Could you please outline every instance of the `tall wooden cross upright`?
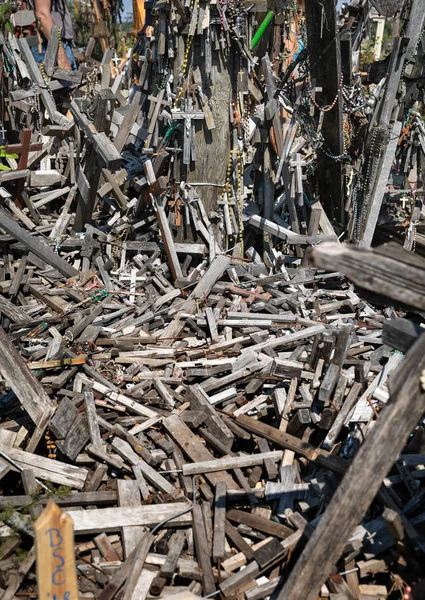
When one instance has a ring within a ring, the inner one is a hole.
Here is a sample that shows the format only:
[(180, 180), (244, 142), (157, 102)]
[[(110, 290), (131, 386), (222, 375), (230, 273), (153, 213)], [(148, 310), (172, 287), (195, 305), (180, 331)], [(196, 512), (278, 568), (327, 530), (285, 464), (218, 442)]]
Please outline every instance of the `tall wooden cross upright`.
[[(43, 143), (37, 143), (31, 144), (31, 136), (32, 132), (30, 128), (26, 128), (21, 131), (20, 144), (10, 144), (6, 145), (6, 152), (11, 153), (20, 154), (17, 171), (23, 171), (27, 168), (29, 153), (35, 151), (40, 151), (43, 147)], [(20, 201), (24, 187), (24, 176), (23, 178), (18, 179), (16, 187), (16, 199)]]

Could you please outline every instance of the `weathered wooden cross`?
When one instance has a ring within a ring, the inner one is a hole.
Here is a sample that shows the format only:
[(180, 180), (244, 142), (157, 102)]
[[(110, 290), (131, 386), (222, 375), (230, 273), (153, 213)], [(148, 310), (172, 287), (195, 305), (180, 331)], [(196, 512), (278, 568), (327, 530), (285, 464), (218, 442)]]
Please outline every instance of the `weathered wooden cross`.
[(172, 117), (173, 121), (180, 120), (184, 120), (183, 150), (183, 164), (190, 166), (191, 160), (196, 161), (195, 148), (195, 134), (193, 120), (205, 119), (205, 113), (200, 111), (186, 110), (188, 111), (172, 111)]
[(303, 184), (302, 182), (303, 178), (302, 167), (306, 165), (306, 162), (302, 158), (300, 153), (295, 154), (295, 159), (290, 161), (290, 167), (295, 169), (295, 175), (296, 189), (298, 205), (301, 206), (303, 205)]
[(6, 152), (18, 154), (20, 155), (18, 163), (17, 171), (23, 171), (22, 176), (18, 179), (16, 187), (16, 198), (19, 204), (22, 197), (22, 193), (24, 189), (25, 179), (29, 173), (25, 172), (28, 165), (28, 161), (29, 153), (33, 151), (40, 151), (44, 148), (42, 143), (37, 143), (31, 144), (31, 136), (32, 132), (30, 128), (26, 128), (21, 131), (20, 144), (10, 144), (6, 145)]

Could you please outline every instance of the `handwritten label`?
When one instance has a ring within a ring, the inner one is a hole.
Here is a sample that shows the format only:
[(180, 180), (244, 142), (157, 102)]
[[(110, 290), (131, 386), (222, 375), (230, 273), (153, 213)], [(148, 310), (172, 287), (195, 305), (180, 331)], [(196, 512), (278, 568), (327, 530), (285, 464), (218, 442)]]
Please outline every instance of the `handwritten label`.
[(71, 518), (60, 509), (53, 501), (51, 499), (35, 524), (37, 559), (37, 579), (39, 600), (78, 600), (78, 590), (74, 548), (73, 522)]

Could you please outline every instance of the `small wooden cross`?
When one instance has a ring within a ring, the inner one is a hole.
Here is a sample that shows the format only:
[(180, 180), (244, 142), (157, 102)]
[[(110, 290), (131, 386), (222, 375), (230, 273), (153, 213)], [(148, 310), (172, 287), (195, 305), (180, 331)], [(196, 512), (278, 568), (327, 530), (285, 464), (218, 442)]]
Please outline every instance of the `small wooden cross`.
[[(163, 99), (164, 93), (162, 90), (158, 96), (149, 95), (148, 98), (149, 102), (150, 100), (150, 105), (148, 117), (151, 118), (156, 109), (159, 115), (160, 108), (161, 106), (165, 106), (164, 107), (169, 105), (168, 101)], [(155, 108), (158, 106), (159, 104), (159, 108)]]
[[(316, 84), (316, 79), (312, 79), (311, 81), (310, 94), (314, 101), (317, 93), (321, 93), (324, 89), (321, 87), (317, 87)], [(313, 104), (310, 108), (310, 115), (313, 116), (315, 108)]]
[(303, 186), (302, 182), (303, 178), (302, 167), (306, 165), (306, 161), (302, 160), (301, 154), (297, 153), (295, 156), (295, 160), (290, 160), (290, 167), (295, 169), (296, 190), (298, 198), (298, 205), (301, 206), (303, 205)]
[(3, 141), (7, 138), (5, 138), (6, 131), (2, 122), (0, 129), (0, 136)]
[(406, 203), (410, 202), (410, 199), (405, 195), (401, 198), (401, 204), (402, 202), (403, 211), (404, 209), (405, 211)]

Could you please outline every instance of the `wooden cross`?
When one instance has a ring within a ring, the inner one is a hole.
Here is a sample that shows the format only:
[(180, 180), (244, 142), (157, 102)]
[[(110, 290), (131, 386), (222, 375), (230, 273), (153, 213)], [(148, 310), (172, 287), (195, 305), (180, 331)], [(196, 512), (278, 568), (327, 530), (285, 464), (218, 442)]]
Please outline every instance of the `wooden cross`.
[(37, 151), (41, 151), (43, 148), (43, 144), (39, 143), (31, 144), (31, 137), (32, 131), (28, 128), (22, 130), (20, 137), (21, 143), (19, 144), (11, 144), (6, 145), (6, 151), (9, 153), (13, 153), (20, 154), (18, 165), (18, 170), (22, 170), (27, 169), (29, 152)]
[(0, 129), (0, 136), (4, 141), (5, 139), (5, 137), (6, 131), (2, 122)]
[(130, 291), (129, 302), (134, 304), (135, 300), (135, 296), (137, 287), (137, 283), (140, 282), (146, 281), (146, 277), (142, 276), (138, 277), (137, 276), (138, 269), (135, 268), (130, 270), (130, 275), (124, 274), (120, 274), (120, 282), (130, 283)]
[(406, 204), (406, 203), (410, 202), (410, 200), (405, 194), (401, 199), (402, 204), (403, 206), (403, 210), (405, 210)]
[(163, 100), (165, 92), (165, 87), (159, 93), (157, 97), (150, 96), (149, 98), (151, 102), (148, 118), (149, 123), (147, 135), (145, 143), (145, 147), (149, 147), (155, 128), (160, 112), (161, 107), (163, 103)]
[[(6, 152), (11, 153), (15, 153), (20, 155), (18, 163), (17, 171), (23, 171), (27, 168), (28, 162), (29, 152), (35, 151), (39, 151), (43, 149), (43, 144), (39, 143), (31, 144), (31, 139), (32, 131), (28, 127), (22, 130), (20, 137), (21, 143), (19, 144), (10, 144), (6, 145)], [(16, 188), (16, 198), (15, 202), (21, 207), (22, 192), (24, 191), (25, 179), (27, 176), (27, 172), (17, 181)]]
[(168, 101), (163, 99), (163, 94), (161, 94), (157, 96), (149, 95), (148, 98), (149, 102), (150, 100), (150, 104), (148, 118), (150, 119), (155, 109), (158, 104), (164, 106), (164, 107), (169, 105)]
[(303, 187), (302, 180), (303, 178), (302, 167), (306, 165), (306, 161), (302, 160), (301, 154), (297, 153), (295, 156), (295, 160), (290, 160), (290, 166), (295, 169), (296, 186), (296, 190), (298, 199), (298, 205), (301, 206), (303, 205)]
[(205, 119), (204, 113), (200, 111), (186, 110), (188, 111), (172, 111), (172, 121), (180, 120), (184, 120), (183, 152), (183, 164), (190, 166), (191, 160), (195, 161), (195, 136), (194, 127), (192, 121), (195, 120)]
[[(311, 81), (311, 85), (310, 92), (312, 99), (315, 100), (316, 93), (320, 93), (324, 90), (323, 89), (322, 87), (317, 87), (316, 84), (316, 79), (312, 79)], [(315, 107), (313, 103), (310, 107), (310, 116), (314, 116)]]

